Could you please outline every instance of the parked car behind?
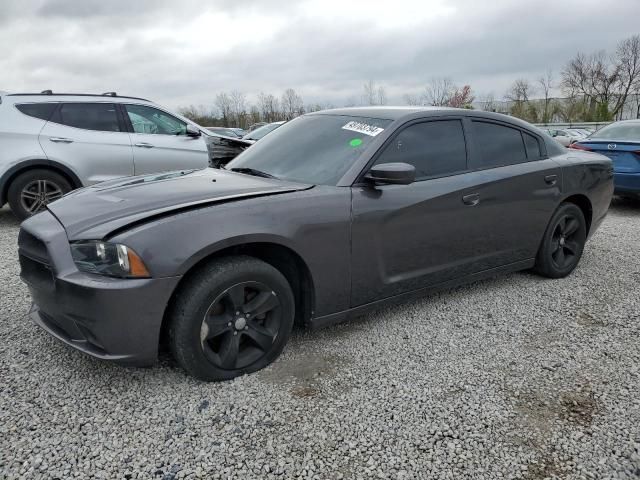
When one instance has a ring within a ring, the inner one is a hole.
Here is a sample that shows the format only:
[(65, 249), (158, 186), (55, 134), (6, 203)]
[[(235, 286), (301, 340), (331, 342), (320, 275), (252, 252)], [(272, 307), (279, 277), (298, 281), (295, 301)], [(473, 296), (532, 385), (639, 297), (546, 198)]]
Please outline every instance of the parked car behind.
[(243, 137), (243, 139), (254, 143), (263, 138), (264, 136), (273, 131), (285, 123), (283, 120), (279, 122), (275, 122), (264, 125), (250, 132)]
[(577, 140), (577, 136), (565, 130), (550, 128), (543, 127), (543, 131), (547, 133), (559, 143), (563, 146), (568, 147), (572, 142)]
[(234, 138), (242, 138), (243, 134), (240, 132), (243, 130), (234, 128), (224, 127), (207, 127), (207, 131), (208, 130), (213, 133)]
[(55, 94), (49, 91), (38, 94), (10, 94), (0, 97), (0, 206), (8, 201), (14, 214), (23, 219), (43, 209), (47, 204), (73, 189), (120, 177), (181, 169), (203, 168), (210, 164), (208, 141), (212, 137), (206, 129), (183, 117), (142, 98), (119, 96), (112, 92), (101, 95), (79, 94)]
[(177, 362), (189, 373), (204, 380), (224, 380), (261, 369), (275, 360), (286, 345), (293, 325), (326, 326), (383, 305), (500, 273), (532, 268), (542, 276), (557, 278), (569, 275), (578, 264), (588, 238), (598, 228), (607, 211), (613, 189), (611, 160), (602, 155), (567, 150), (526, 122), (502, 115), (461, 109), (369, 107), (315, 112), (290, 121), (239, 155), (224, 169), (150, 175), (109, 182), (74, 192), (23, 223), (19, 237), (20, 274), (29, 287), (34, 303), (30, 316), (38, 325), (68, 345), (100, 358), (141, 365), (154, 363), (163, 333)]
[(640, 196), (640, 120), (629, 120), (616, 122), (606, 126), (592, 134), (588, 137), (571, 145), (571, 149), (597, 152), (607, 156), (613, 161), (615, 190), (617, 194), (623, 195)]

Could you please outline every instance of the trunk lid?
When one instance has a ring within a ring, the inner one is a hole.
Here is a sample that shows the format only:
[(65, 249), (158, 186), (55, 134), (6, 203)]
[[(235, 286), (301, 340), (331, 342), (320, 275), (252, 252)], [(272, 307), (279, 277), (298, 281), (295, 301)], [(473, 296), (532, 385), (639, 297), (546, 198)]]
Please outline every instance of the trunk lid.
[(580, 145), (588, 148), (596, 152), (604, 155), (610, 158), (613, 162), (615, 172), (624, 173), (636, 173), (640, 172), (640, 142), (607, 140), (590, 140), (588, 138), (579, 142)]

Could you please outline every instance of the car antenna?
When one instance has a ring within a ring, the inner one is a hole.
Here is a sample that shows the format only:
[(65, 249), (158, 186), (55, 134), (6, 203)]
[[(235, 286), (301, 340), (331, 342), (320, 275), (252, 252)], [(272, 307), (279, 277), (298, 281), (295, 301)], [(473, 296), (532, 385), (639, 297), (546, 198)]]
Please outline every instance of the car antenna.
[(117, 93), (115, 92), (106, 92), (101, 95), (105, 96), (109, 96), (116, 97), (117, 95)]
[(41, 91), (41, 94), (48, 95), (52, 95), (53, 93), (54, 92), (50, 89), (46, 90)]

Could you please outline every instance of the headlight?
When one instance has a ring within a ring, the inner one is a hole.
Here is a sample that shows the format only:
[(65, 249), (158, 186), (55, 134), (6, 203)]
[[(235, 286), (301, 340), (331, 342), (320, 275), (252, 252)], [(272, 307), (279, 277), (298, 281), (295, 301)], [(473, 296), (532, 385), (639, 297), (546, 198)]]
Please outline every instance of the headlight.
[(73, 259), (78, 269), (85, 272), (115, 277), (126, 278), (147, 278), (151, 276), (140, 257), (131, 249), (124, 245), (97, 241), (88, 242), (72, 243), (70, 246)]

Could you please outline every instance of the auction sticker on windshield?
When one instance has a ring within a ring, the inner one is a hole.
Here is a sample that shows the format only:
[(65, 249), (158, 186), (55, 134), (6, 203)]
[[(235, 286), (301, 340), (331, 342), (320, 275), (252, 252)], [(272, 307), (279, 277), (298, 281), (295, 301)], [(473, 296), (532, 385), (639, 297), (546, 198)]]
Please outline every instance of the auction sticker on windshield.
[(348, 130), (364, 134), (370, 136), (374, 137), (381, 133), (385, 129), (375, 126), (360, 122), (355, 121), (351, 121), (342, 127), (342, 129)]

